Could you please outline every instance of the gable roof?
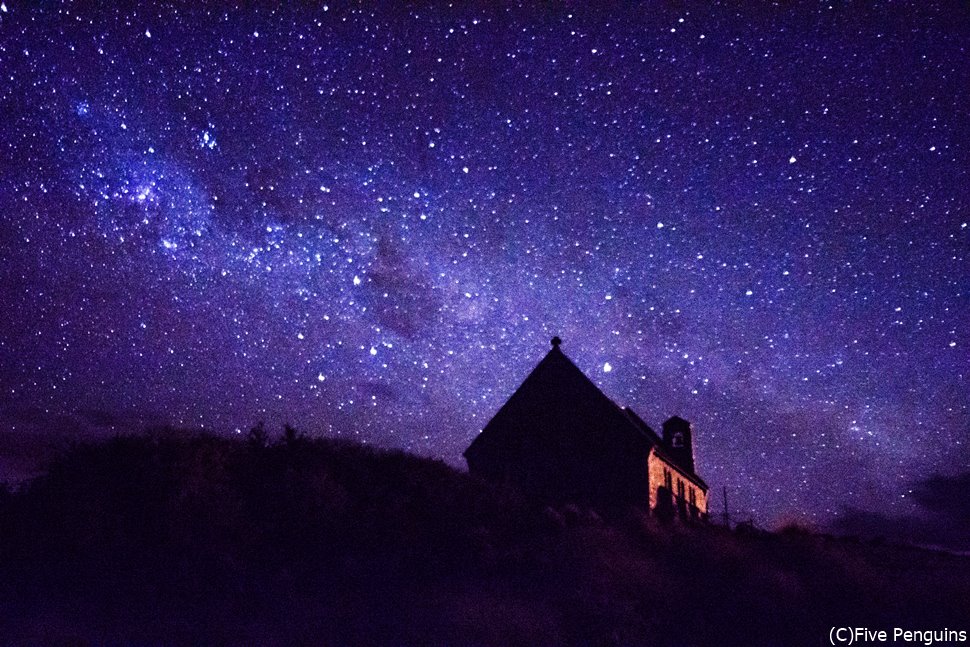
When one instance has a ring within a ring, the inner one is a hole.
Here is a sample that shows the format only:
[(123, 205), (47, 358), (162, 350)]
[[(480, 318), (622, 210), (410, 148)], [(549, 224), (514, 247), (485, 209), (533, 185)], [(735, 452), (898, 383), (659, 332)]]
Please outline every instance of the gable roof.
[(622, 410), (633, 424), (638, 427), (643, 434), (647, 436), (653, 445), (662, 445), (662, 440), (650, 426), (644, 421), (629, 407), (623, 407)]
[(554, 446), (565, 441), (566, 431), (579, 431), (591, 444), (602, 439), (619, 444), (644, 455), (653, 448), (667, 461), (679, 467), (683, 474), (707, 490), (706, 484), (693, 472), (675, 461), (664, 449), (663, 443), (655, 431), (629, 408), (622, 408), (602, 392), (559, 348), (559, 338), (554, 338), (552, 347), (474, 440), (463, 455), (470, 461), (491, 448), (501, 447), (513, 452), (527, 443), (543, 443)]
[(618, 428), (628, 435), (631, 441), (649, 444), (650, 438), (628, 422), (626, 415), (555, 345), (531, 372), (475, 439), (463, 455), (467, 457), (474, 455), (482, 444), (492, 441), (506, 441), (515, 444), (516, 439), (507, 438), (515, 428), (526, 425), (531, 427), (530, 432), (537, 433), (552, 428), (568, 428), (571, 420), (592, 417), (611, 423), (607, 427)]

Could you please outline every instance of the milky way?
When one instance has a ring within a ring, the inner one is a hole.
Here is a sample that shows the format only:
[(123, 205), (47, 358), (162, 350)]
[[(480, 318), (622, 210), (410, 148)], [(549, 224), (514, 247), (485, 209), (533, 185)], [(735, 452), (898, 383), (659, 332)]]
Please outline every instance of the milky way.
[(0, 350), (4, 446), (26, 446), (56, 429), (85, 433), (167, 424), (235, 435), (259, 422), (405, 449), (462, 465), (460, 453), (560, 334), (564, 351), (618, 403), (631, 406), (655, 427), (675, 413), (694, 422), (699, 471), (717, 491), (727, 485), (736, 514), (762, 521), (789, 517), (825, 521), (847, 504), (905, 513), (911, 483), (933, 472), (951, 474), (967, 467), (970, 249), (970, 17), (957, 3), (853, 7), (815, 3), (758, 8), (623, 6), (592, 12), (578, 4), (555, 9), (511, 5), (353, 10), (334, 5), (266, 11), (143, 5), (138, 11), (92, 10), (70, 3), (31, 6), (8, 0), (0, 8), (0, 298)]

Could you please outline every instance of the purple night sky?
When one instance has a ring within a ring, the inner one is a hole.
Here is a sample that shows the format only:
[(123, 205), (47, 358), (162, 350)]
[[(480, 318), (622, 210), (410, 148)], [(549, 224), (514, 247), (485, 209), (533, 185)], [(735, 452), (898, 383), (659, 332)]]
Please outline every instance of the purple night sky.
[(970, 11), (955, 2), (847, 6), (834, 3), (630, 5), (591, 12), (584, 3), (405, 7), (366, 10), (302, 3), (278, 11), (145, 3), (138, 10), (90, 9), (85, 2), (0, 4), (0, 445), (0, 478), (21, 478), (56, 443), (166, 424), (234, 435), (260, 421), (435, 456), (462, 467), (461, 452), (560, 335), (564, 351), (619, 404), (629, 405), (654, 427), (674, 413), (693, 421), (699, 473), (714, 487), (711, 509), (720, 512), (720, 486), (728, 486), (736, 513), (766, 523), (791, 518), (825, 525), (848, 504), (887, 515), (911, 514), (913, 484), (935, 473), (954, 478), (970, 466), (970, 298)]

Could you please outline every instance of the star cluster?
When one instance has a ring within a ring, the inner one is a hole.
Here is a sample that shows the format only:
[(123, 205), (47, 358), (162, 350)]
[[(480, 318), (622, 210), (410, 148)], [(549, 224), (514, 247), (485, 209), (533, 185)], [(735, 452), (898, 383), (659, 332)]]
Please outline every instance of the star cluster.
[(279, 10), (146, 3), (137, 10), (92, 10), (71, 2), (35, 5), (8, 0), (0, 8), (0, 298), (0, 400), (6, 437), (38, 437), (71, 420), (102, 427), (163, 423), (233, 434), (261, 420), (461, 462), (460, 453), (560, 334), (564, 351), (616, 401), (631, 406), (653, 425), (676, 413), (694, 422), (699, 472), (717, 489), (728, 486), (736, 514), (764, 521), (788, 516), (825, 521), (847, 504), (891, 511), (905, 508), (909, 484), (932, 472), (952, 473), (968, 465), (970, 138), (969, 15), (954, 2), (877, 7), (807, 2), (740, 9), (728, 3), (664, 6), (390, 5), (378, 10), (297, 3)]

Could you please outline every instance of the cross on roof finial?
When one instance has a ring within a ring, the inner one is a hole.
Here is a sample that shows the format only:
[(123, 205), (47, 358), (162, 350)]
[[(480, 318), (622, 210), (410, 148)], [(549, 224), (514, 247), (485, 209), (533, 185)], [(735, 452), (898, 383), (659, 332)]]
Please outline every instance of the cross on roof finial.
[(562, 342), (561, 338), (557, 336), (556, 336), (552, 338), (551, 343), (553, 348), (558, 348)]

